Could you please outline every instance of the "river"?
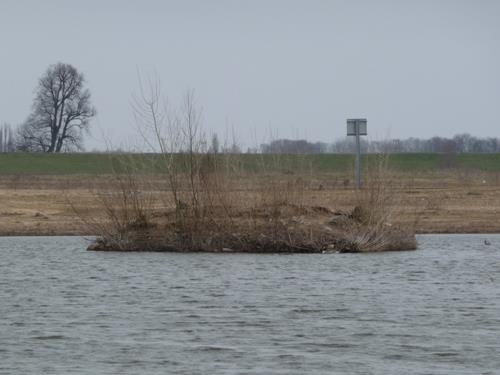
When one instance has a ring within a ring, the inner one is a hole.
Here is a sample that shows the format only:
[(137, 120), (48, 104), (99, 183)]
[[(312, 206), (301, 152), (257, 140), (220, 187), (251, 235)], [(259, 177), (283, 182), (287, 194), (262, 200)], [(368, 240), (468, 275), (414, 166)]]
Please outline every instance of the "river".
[(0, 374), (342, 374), (500, 374), (500, 235), (426, 235), (418, 237), (418, 251), (369, 254), (326, 254), (304, 255), (136, 253), (87, 252), (87, 240), (77, 237), (0, 237)]

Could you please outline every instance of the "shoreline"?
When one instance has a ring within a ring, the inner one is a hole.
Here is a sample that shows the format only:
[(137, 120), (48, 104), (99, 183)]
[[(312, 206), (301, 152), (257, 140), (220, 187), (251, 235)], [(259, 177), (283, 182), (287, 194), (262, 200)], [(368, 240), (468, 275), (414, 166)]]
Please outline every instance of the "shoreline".
[[(4, 232), (0, 231), (0, 237), (98, 237), (98, 234), (93, 234), (86, 232), (81, 232), (49, 231), (42, 231), (32, 230), (34, 231)], [(483, 235), (494, 234), (500, 234), (500, 228), (499, 230), (483, 231), (447, 231), (436, 231), (416, 232), (415, 235), (478, 235), (485, 234)]]

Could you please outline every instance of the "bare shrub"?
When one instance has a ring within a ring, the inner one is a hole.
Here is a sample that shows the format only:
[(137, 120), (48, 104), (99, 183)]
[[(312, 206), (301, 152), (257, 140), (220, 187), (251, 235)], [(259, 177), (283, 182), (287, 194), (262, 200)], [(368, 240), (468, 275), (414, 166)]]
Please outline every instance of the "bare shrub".
[(331, 211), (325, 207), (308, 206), (304, 195), (310, 186), (311, 164), (306, 155), (260, 155), (252, 167), (244, 166), (240, 155), (234, 152), (238, 147), (233, 133), (231, 142), (225, 141), (220, 152), (218, 142), (209, 142), (202, 127), (202, 111), (196, 101), (192, 91), (187, 92), (178, 108), (173, 106), (161, 95), (159, 80), (149, 80), (146, 85), (141, 84), (140, 94), (133, 99), (133, 107), (138, 129), (154, 155), (148, 158), (134, 155), (117, 163), (108, 188), (95, 192), (105, 220), (88, 220), (99, 236), (95, 249), (196, 251), (256, 251), (319, 252), (346, 246), (362, 251), (368, 249), (388, 249), (391, 245), (386, 227), (391, 211), (386, 182), (381, 173), (385, 164), (380, 163), (367, 184), (367, 188), (358, 194), (356, 208), (351, 215), (354, 224), (344, 236), (327, 224)]
[(130, 248), (137, 238), (130, 235), (140, 230), (145, 232), (153, 226), (151, 219), (155, 202), (155, 197), (149, 185), (150, 181), (144, 174), (144, 161), (137, 157), (125, 156), (113, 156), (113, 174), (107, 177), (107, 181), (92, 189), (95, 198), (106, 220), (91, 215), (87, 207), (83, 207), (76, 202), (70, 202), (74, 211), (87, 225), (91, 231), (105, 241), (108, 247), (122, 250)]
[(375, 162), (369, 167), (363, 188), (356, 191), (355, 200), (356, 204), (350, 215), (350, 220), (345, 227), (343, 238), (343, 251), (375, 251), (398, 250), (416, 249), (415, 230), (415, 225), (408, 225), (404, 228), (396, 226), (392, 223), (392, 219), (398, 209), (403, 205), (401, 192), (403, 188), (393, 180), (388, 165), (389, 156), (385, 154), (380, 154)]

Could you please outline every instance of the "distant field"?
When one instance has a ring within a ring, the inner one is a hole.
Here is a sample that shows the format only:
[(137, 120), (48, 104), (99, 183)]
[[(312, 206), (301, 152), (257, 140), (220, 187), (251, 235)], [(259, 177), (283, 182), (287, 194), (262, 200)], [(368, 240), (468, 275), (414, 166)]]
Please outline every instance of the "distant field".
[[(96, 175), (110, 173), (118, 164), (118, 160), (131, 160), (135, 162), (144, 162), (146, 173), (154, 170), (155, 161), (159, 161), (159, 156), (150, 154), (130, 154), (121, 156), (109, 154), (77, 153), (71, 154), (43, 154), (9, 153), (0, 155), (0, 174), (5, 175), (31, 174), (50, 175), (58, 175), (79, 174)], [(453, 155), (420, 153), (422, 154), (393, 154), (389, 156), (389, 165), (396, 170), (422, 172), (443, 169), (465, 169), (496, 172), (500, 171), (500, 154), (459, 154)], [(346, 171), (353, 167), (354, 159), (353, 155), (337, 154), (325, 154), (301, 156), (293, 155), (244, 155), (235, 156), (245, 169), (252, 170), (258, 169), (261, 164), (271, 168), (275, 167), (284, 171), (293, 171), (297, 168), (305, 168), (323, 172), (332, 171)], [(363, 159), (366, 167), (380, 158), (376, 155), (365, 155)]]

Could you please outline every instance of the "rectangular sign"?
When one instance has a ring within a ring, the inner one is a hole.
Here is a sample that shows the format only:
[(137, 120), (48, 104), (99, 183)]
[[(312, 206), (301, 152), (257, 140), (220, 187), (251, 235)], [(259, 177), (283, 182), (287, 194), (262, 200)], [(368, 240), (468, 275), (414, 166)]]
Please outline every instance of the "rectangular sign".
[(356, 130), (358, 127), (359, 131), (359, 135), (367, 135), (367, 120), (365, 119), (348, 119), (347, 122), (347, 134), (348, 136), (352, 136), (356, 135)]

